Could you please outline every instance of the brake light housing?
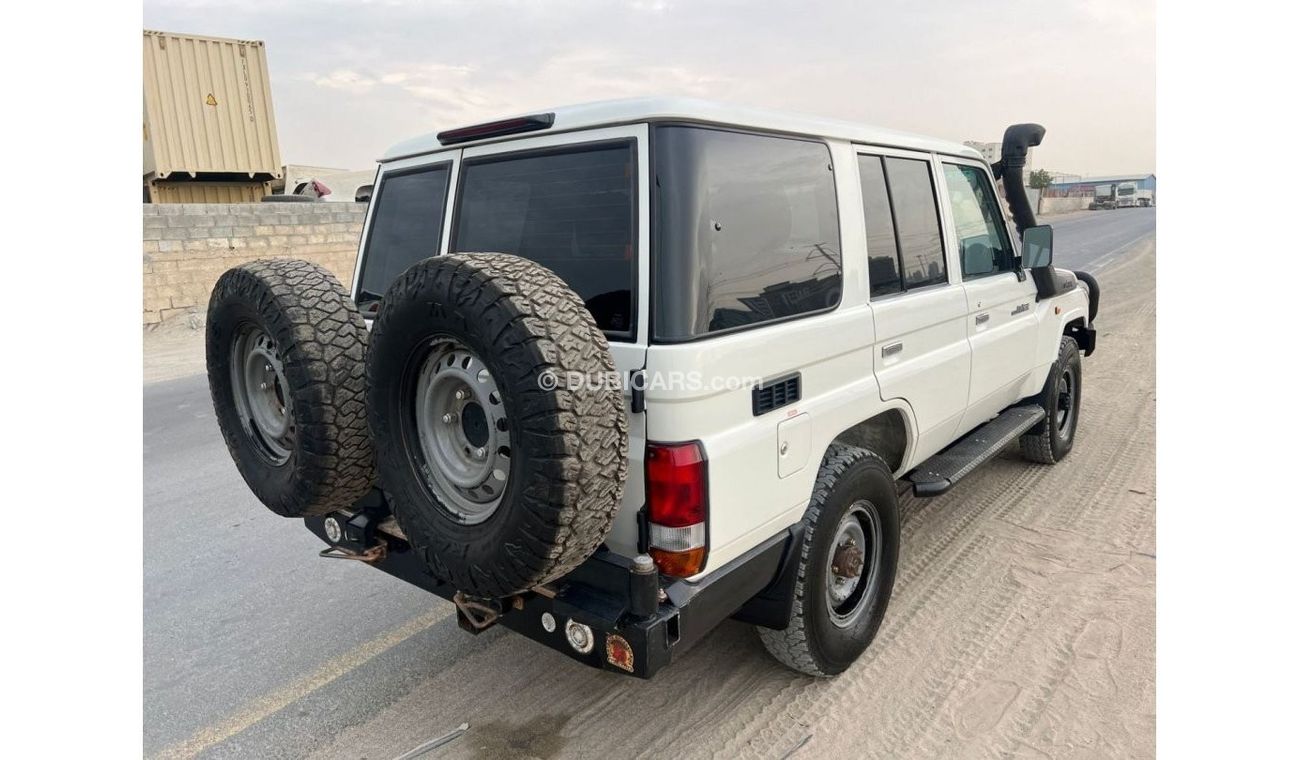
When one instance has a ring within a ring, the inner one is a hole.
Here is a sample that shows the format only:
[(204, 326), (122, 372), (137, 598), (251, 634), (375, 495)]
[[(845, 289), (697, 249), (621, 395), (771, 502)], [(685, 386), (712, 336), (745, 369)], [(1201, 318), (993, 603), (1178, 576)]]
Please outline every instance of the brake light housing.
[(708, 548), (708, 500), (707, 459), (702, 445), (698, 440), (684, 443), (647, 443), (645, 466), (646, 476), (648, 539), (648, 552), (662, 573), (674, 577), (689, 577), (702, 571), (707, 560)]
[(437, 138), (441, 144), (448, 145), (486, 138), (549, 129), (555, 122), (555, 113), (543, 113), (501, 120), (438, 132)]

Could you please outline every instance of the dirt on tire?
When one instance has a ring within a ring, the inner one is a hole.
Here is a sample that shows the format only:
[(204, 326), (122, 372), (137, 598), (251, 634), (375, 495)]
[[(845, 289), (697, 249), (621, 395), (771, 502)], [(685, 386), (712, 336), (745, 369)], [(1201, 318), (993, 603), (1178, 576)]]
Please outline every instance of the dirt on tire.
[[(235, 464), (253, 493), (273, 512), (288, 517), (319, 515), (350, 506), (373, 487), (375, 479), (372, 450), (366, 425), (364, 358), (368, 341), (367, 327), (345, 289), (329, 271), (305, 260), (258, 260), (229, 270), (218, 281), (209, 300), (206, 329), (206, 361), (209, 386), (218, 423)], [(287, 387), (278, 388), (287, 418), (287, 434), (272, 451), (238, 399), (241, 369), (232, 347), (255, 332), (282, 364), (274, 378)]]
[[(560, 381), (571, 376), (612, 378), (616, 370), (605, 338), (581, 299), (554, 273), (533, 261), (506, 254), (458, 253), (427, 259), (412, 266), (389, 287), (374, 326), (367, 362), (369, 419), (380, 478), (401, 528), (434, 574), (471, 596), (500, 599), (567, 574), (595, 551), (608, 534), (621, 499), (627, 472), (628, 430), (622, 390), (616, 383), (583, 383), (573, 386)], [(491, 402), (501, 405), (499, 426), (508, 439), (508, 466), (497, 502), (481, 519), (470, 523), (457, 509), (426, 448), (429, 432), (422, 432), (416, 414), (419, 377), (439, 341), (453, 342), (483, 364), (499, 391)]]

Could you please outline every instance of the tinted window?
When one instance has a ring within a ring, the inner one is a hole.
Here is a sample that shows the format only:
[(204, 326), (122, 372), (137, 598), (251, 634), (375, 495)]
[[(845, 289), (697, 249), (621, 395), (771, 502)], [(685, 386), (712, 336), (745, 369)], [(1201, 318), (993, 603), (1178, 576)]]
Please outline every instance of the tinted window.
[(659, 127), (655, 133), (656, 181), (655, 338), (669, 342), (832, 308), (839, 302), (842, 276), (837, 208), (829, 150), (823, 143), (690, 127)]
[(635, 198), (635, 146), (629, 141), (540, 153), (528, 153), (464, 161), (452, 250), (505, 252), (525, 257), (549, 267), (583, 298), (601, 328), (607, 332), (629, 334), (632, 328), (636, 267)]
[(871, 296), (875, 297), (901, 291), (902, 283), (899, 273), (898, 249), (882, 159), (877, 156), (860, 155), (859, 164), (867, 234), (868, 272)]
[(413, 263), (438, 254), (445, 209), (449, 170), (448, 163), (412, 172), (385, 175), (381, 183), (367, 240), (359, 282), (357, 304), (363, 311), (372, 312), (389, 285)]
[(928, 162), (921, 160), (886, 157), (885, 164), (900, 252), (904, 288), (909, 290), (948, 281), (942, 244), (935, 193)]
[(1001, 218), (999, 201), (985, 172), (975, 167), (963, 165), (944, 164), (944, 175), (951, 202), (956, 235), (959, 242), (959, 257), (961, 262), (963, 277), (967, 279), (996, 273), (1015, 271), (1014, 253)]

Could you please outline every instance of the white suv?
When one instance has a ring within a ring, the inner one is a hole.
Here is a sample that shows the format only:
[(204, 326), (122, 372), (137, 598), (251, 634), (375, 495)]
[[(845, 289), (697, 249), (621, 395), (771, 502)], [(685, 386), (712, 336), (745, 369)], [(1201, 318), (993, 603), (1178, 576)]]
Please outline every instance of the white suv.
[[(647, 678), (727, 616), (756, 623), (769, 650), (788, 666), (817, 676), (839, 673), (870, 643), (886, 611), (899, 549), (898, 486), (933, 497), (1018, 438), (1027, 459), (1052, 464), (1070, 452), (1079, 418), (1083, 356), (1095, 348), (1096, 280), (1051, 268), (1051, 229), (1036, 226), (1021, 177), (1025, 154), (1044, 134), (1035, 124), (1008, 128), (1001, 163), (992, 167), (961, 144), (837, 122), (693, 101), (655, 99), (588, 104), (431, 134), (397, 145), (382, 159), (350, 295), (327, 272), (300, 261), (257, 262), (227, 272), (214, 292), (209, 311), (208, 360), (214, 403), (230, 449), (250, 487), (277, 513), (298, 518), (330, 544), (322, 555), (359, 559), (455, 602), (462, 626), (474, 632), (499, 623), (592, 665)], [(1008, 225), (995, 184), (1000, 178), (1015, 224)]]

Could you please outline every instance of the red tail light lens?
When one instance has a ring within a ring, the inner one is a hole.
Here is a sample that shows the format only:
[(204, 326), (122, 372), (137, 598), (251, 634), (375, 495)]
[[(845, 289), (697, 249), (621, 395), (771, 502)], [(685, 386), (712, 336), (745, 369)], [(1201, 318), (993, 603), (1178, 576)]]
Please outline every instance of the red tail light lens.
[(680, 577), (694, 575), (702, 571), (707, 557), (707, 462), (702, 445), (698, 441), (679, 444), (648, 444), (646, 461), (647, 508), (650, 527), (650, 553), (663, 574)]

